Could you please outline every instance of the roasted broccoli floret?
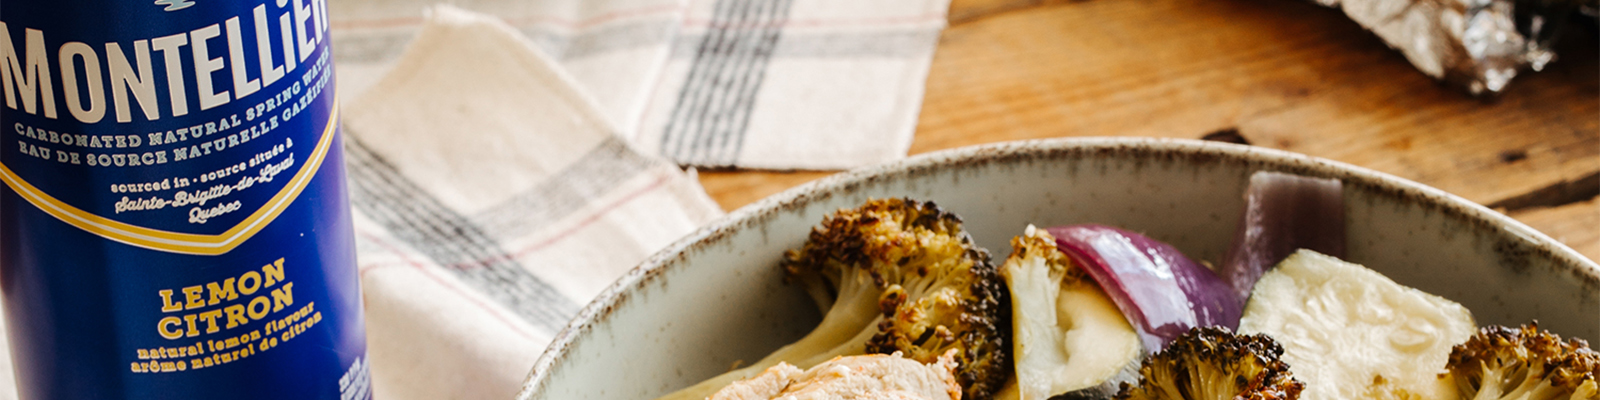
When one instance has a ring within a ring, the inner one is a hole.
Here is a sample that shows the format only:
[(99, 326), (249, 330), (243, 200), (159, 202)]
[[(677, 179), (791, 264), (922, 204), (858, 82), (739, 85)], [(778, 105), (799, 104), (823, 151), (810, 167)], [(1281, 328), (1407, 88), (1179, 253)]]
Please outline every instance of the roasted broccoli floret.
[(929, 202), (906, 199), (878, 199), (853, 209), (842, 209), (826, 217), (812, 232), (802, 248), (788, 251), (781, 262), (788, 281), (804, 288), (825, 312), (822, 323), (803, 338), (742, 369), (730, 372), (661, 398), (699, 400), (733, 381), (748, 378), (781, 361), (806, 369), (841, 355), (902, 352), (906, 357), (925, 363), (935, 362), (950, 349), (956, 350), (956, 377), (968, 400), (989, 400), (1010, 375), (1007, 294), (987, 252), (977, 246), (963, 229), (959, 218)]
[(1446, 366), (1445, 377), (1454, 381), (1463, 399), (1486, 400), (1512, 399), (1523, 400), (1589, 400), (1600, 399), (1596, 378), (1600, 373), (1600, 354), (1590, 348), (1584, 340), (1573, 338), (1565, 342), (1557, 335), (1539, 330), (1535, 322), (1516, 329), (1500, 326), (1483, 327), (1465, 342), (1453, 347)]
[[(1005, 300), (1006, 290), (987, 252), (973, 244), (957, 216), (940, 210), (930, 202), (919, 203), (911, 200), (888, 200), (870, 203), (865, 208), (878, 215), (862, 221), (870, 240), (876, 238), (879, 244), (862, 247), (869, 259), (851, 259), (850, 245), (840, 246), (821, 240), (790, 256), (788, 266), (794, 275), (804, 275), (820, 266), (841, 261), (870, 264), (874, 282), (885, 290), (878, 304), (884, 317), (866, 347), (868, 353), (889, 354), (900, 350), (909, 358), (929, 364), (951, 349), (956, 350), (956, 376), (968, 399), (989, 399), (1003, 384), (1011, 370), (1008, 354), (1007, 336), (1009, 309)], [(856, 235), (843, 235), (838, 245), (857, 240)], [(872, 223), (872, 218), (891, 218), (890, 224)]]
[(1298, 398), (1304, 384), (1294, 379), (1287, 364), (1280, 360), (1283, 350), (1274, 340), (1265, 335), (1236, 335), (1225, 328), (1197, 326), (1145, 361), (1141, 367), (1141, 376), (1137, 388), (1125, 383), (1115, 398), (1119, 400), (1226, 400), (1230, 399), (1253, 400), (1285, 400)]

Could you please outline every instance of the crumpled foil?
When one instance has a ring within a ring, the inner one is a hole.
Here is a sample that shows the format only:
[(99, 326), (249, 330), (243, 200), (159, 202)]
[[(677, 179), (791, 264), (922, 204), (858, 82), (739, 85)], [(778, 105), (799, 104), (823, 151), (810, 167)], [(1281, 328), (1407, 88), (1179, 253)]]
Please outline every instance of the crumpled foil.
[(1382, 38), (1389, 46), (1402, 52), (1413, 65), (1426, 75), (1460, 86), (1475, 95), (1491, 95), (1499, 93), (1522, 70), (1538, 71), (1556, 58), (1550, 47), (1562, 25), (1578, 7), (1593, 8), (1595, 1), (1571, 0), (1314, 0), (1323, 5), (1341, 8), (1350, 18)]

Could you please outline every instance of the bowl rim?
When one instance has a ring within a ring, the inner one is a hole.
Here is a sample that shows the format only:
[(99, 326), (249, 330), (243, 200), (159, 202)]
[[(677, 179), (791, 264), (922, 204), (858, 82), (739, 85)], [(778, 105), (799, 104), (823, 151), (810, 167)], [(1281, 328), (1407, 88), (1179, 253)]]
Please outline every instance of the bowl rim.
[(725, 238), (728, 231), (761, 223), (785, 211), (831, 197), (833, 193), (869, 184), (884, 177), (942, 171), (967, 165), (980, 165), (1056, 155), (1129, 153), (1161, 157), (1241, 162), (1254, 170), (1271, 170), (1336, 179), (1368, 189), (1392, 194), (1483, 227), (1500, 230), (1523, 245), (1514, 254), (1530, 251), (1547, 255), (1583, 283), (1600, 291), (1600, 265), (1560, 242), (1504, 214), (1445, 191), (1382, 172), (1350, 164), (1288, 151), (1254, 146), (1191, 139), (1128, 137), (1070, 137), (989, 143), (935, 151), (833, 174), (786, 190), (739, 208), (679, 239), (634, 266), (596, 296), (552, 340), (530, 370), (516, 398), (522, 400), (543, 389), (569, 349), (595, 325), (605, 321), (628, 294), (657, 280), (689, 251)]

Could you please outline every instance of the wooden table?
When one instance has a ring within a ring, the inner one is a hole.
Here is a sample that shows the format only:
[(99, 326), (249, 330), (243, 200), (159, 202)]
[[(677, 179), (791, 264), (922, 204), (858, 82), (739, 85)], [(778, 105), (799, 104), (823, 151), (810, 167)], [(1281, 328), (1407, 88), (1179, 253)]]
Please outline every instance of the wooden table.
[[(1298, 0), (954, 0), (932, 64), (912, 154), (996, 141), (1074, 136), (1234, 137), (1255, 145), (1298, 152), (1355, 164), (1430, 185), (1504, 212), (1600, 261), (1600, 68), (1594, 27), (1572, 24), (1556, 49), (1561, 58), (1541, 72), (1520, 75), (1499, 98), (1484, 102), (1432, 81), (1339, 11)], [(714, 199), (729, 210), (833, 172), (701, 171), (701, 182)]]

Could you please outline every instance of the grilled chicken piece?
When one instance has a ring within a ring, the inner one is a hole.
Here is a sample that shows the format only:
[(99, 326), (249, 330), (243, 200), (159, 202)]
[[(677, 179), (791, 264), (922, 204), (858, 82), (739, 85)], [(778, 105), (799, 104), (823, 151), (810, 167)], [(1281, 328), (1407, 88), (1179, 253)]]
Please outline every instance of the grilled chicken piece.
[(933, 364), (923, 364), (895, 353), (891, 355), (880, 354), (838, 357), (805, 371), (786, 363), (771, 367), (755, 377), (733, 383), (710, 396), (709, 400), (770, 400), (778, 398), (800, 400), (960, 400), (962, 391), (953, 374), (955, 366), (953, 355), (948, 353)]

